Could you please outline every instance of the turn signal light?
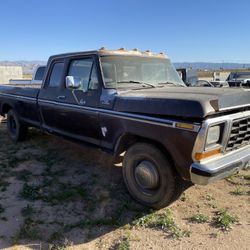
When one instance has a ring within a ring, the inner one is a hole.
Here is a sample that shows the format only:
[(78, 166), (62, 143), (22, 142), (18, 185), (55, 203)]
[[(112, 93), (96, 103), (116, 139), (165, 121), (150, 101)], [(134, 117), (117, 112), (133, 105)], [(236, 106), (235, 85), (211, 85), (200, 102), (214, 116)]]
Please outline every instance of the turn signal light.
[(192, 130), (194, 129), (194, 125), (193, 124), (183, 123), (177, 122), (175, 126), (178, 128), (180, 128)]
[(195, 159), (199, 161), (205, 158), (207, 158), (221, 153), (221, 148), (217, 149), (216, 149), (206, 152), (200, 153), (196, 153), (195, 155)]

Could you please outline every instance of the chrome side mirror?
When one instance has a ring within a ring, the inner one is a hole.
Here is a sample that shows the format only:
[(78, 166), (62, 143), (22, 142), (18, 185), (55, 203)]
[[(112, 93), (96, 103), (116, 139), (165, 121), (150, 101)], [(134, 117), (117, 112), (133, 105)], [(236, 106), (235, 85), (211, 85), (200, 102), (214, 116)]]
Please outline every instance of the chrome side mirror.
[(78, 89), (81, 85), (81, 78), (72, 76), (66, 76), (66, 87), (69, 88), (74, 89)]

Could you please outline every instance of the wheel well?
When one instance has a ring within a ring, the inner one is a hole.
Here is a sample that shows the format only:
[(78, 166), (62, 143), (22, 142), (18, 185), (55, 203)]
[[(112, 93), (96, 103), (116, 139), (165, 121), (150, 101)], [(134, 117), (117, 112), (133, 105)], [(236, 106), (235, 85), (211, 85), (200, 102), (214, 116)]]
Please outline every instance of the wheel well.
[(174, 168), (176, 171), (175, 163), (171, 155), (165, 147), (160, 142), (150, 139), (134, 135), (129, 134), (125, 134), (119, 138), (115, 148), (115, 156), (117, 157), (131, 146), (136, 143), (141, 142), (147, 143), (153, 145), (163, 152), (167, 157), (171, 164)]
[(12, 109), (12, 106), (8, 104), (3, 104), (2, 106), (1, 113), (2, 115), (7, 114), (10, 109)]
[(120, 135), (119, 139), (118, 139), (114, 149), (115, 156), (118, 156), (125, 151), (132, 145), (137, 142), (138, 142), (139, 138), (140, 137), (133, 135), (129, 134), (125, 134), (121, 136)]

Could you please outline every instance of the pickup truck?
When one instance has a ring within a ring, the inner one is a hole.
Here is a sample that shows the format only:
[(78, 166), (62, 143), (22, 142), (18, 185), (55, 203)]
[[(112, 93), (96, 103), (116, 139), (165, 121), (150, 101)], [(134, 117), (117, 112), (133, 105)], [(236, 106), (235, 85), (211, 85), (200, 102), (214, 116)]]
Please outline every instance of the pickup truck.
[(65, 138), (94, 145), (117, 156), (123, 156), (123, 175), (125, 183), (131, 195), (138, 201), (147, 206), (155, 208), (161, 208), (167, 206), (179, 197), (187, 183), (204, 185), (226, 177), (249, 165), (250, 157), (250, 93), (239, 89), (186, 87), (169, 59), (163, 53), (155, 54), (149, 51), (141, 52), (136, 49), (128, 51), (122, 48), (118, 50), (108, 50), (102, 47), (100, 50), (57, 55), (50, 57), (41, 88), (25, 88), (6, 86), (0, 86), (0, 115), (7, 115), (7, 130), (12, 140), (16, 142), (24, 139), (28, 127), (35, 127), (52, 134), (60, 135)]
[(176, 70), (185, 84), (188, 86), (196, 86), (197, 84), (198, 79), (197, 70), (190, 68), (177, 68)]
[(19, 86), (27, 84), (31, 85), (42, 84), (43, 77), (45, 73), (46, 67), (47, 66), (42, 65), (37, 67), (33, 73), (32, 78), (31, 80), (27, 79), (10, 79), (9, 82), (10, 85), (19, 85)]
[(250, 88), (250, 72), (246, 72), (242, 71), (244, 72), (231, 72), (226, 81), (227, 81), (230, 87), (237, 87)]
[(210, 81), (199, 79), (198, 78), (198, 74), (197, 70), (189, 68), (178, 68), (176, 69), (184, 83), (188, 86), (191, 87), (229, 87), (228, 83), (225, 81), (217, 81), (219, 80)]

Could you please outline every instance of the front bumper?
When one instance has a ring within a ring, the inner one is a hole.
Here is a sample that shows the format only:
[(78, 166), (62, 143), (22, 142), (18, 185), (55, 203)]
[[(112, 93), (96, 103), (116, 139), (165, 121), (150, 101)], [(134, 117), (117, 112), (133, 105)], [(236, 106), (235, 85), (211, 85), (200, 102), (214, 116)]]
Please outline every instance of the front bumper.
[(194, 184), (205, 185), (218, 180), (222, 179), (231, 175), (237, 172), (241, 169), (247, 166), (250, 166), (250, 145), (249, 145), (237, 150), (211, 160), (201, 163), (194, 163), (191, 165), (190, 172), (191, 180)]

